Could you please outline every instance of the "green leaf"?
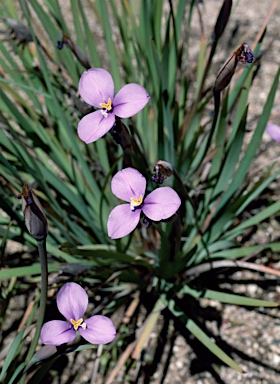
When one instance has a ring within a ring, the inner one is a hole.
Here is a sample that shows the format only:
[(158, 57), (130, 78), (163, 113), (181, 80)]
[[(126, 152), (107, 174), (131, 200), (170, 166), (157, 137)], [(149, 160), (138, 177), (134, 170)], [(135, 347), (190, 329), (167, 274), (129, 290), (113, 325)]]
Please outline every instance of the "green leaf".
[(111, 22), (108, 9), (108, 4), (102, 0), (96, 0), (95, 3), (96, 9), (99, 14), (99, 19), (102, 24), (103, 29), (107, 45), (107, 51), (109, 56), (109, 60), (111, 72), (113, 79), (114, 79), (115, 89), (118, 90), (121, 88), (121, 80), (118, 63), (118, 56), (116, 46), (113, 40), (113, 34), (111, 26)]
[(186, 316), (183, 311), (179, 310), (176, 306), (174, 301), (170, 300), (168, 303), (168, 308), (173, 315), (180, 320), (191, 333), (208, 349), (216, 356), (222, 361), (230, 367), (241, 373), (243, 372), (242, 368), (238, 364), (234, 362), (234, 360), (218, 347), (202, 330), (194, 321)]
[(231, 183), (228, 189), (222, 198), (217, 209), (218, 210), (225, 205), (226, 205), (237, 189), (240, 187), (243, 180), (258, 149), (271, 111), (278, 86), (279, 79), (280, 69), (279, 69), (276, 75), (262, 113), (259, 120), (253, 136), (246, 150), (237, 170), (234, 175)]
[(218, 251), (211, 252), (211, 257), (214, 259), (220, 258), (225, 259), (235, 259), (243, 257), (247, 257), (260, 252), (265, 249), (269, 250), (269, 249), (273, 252), (280, 252), (280, 242), (274, 242), (276, 243), (271, 243), (259, 245), (247, 246), (240, 246), (235, 248), (227, 249), (222, 249)]
[(269, 301), (250, 298), (232, 294), (210, 290), (206, 289), (204, 297), (206, 298), (219, 301), (223, 303), (225, 303), (237, 305), (252, 306), (257, 307), (278, 307), (279, 305), (278, 303)]
[(94, 245), (76, 246), (72, 244), (68, 243), (63, 243), (61, 246), (61, 251), (68, 253), (71, 255), (75, 255), (82, 256), (83, 259), (89, 259), (97, 261), (99, 260), (103, 262), (107, 262), (111, 263), (113, 259), (116, 263), (129, 263), (133, 264), (135, 263), (139, 264), (144, 265), (150, 268), (152, 266), (145, 261), (142, 257), (134, 255), (124, 254), (126, 253), (117, 252), (115, 247), (111, 246), (103, 245)]
[[(29, 275), (38, 275), (41, 273), (41, 269), (40, 264), (32, 264), (34, 265), (24, 267), (24, 266), (16, 268), (4, 268), (0, 270), (0, 279), (8, 279), (12, 277), (21, 277)], [(56, 272), (59, 270), (59, 266), (49, 265), (49, 272)]]
[(102, 65), (100, 57), (96, 47), (97, 46), (97, 42), (92, 38), (92, 32), (89, 26), (88, 18), (87, 18), (86, 14), (87, 10), (83, 5), (81, 1), (82, 0), (78, 0), (79, 5), (78, 8), (81, 15), (83, 27), (84, 27), (84, 33), (83, 38), (86, 42), (88, 48), (92, 63), (92, 67), (96, 67), (97, 68), (102, 67)]
[(36, 384), (45, 382), (43, 380), (48, 371), (50, 370), (55, 361), (56, 361), (58, 357), (56, 357), (48, 361), (44, 362), (44, 364), (38, 368), (38, 369), (32, 377), (28, 380), (27, 384)]
[(280, 201), (274, 203), (269, 206), (242, 223), (226, 233), (223, 237), (223, 239), (228, 239), (235, 238), (238, 234), (243, 232), (246, 229), (255, 225), (259, 225), (259, 223), (276, 214), (280, 212)]
[(24, 329), (22, 329), (17, 335), (13, 341), (10, 347), (3, 365), (0, 375), (0, 381), (2, 380), (9, 367), (13, 360), (16, 354), (19, 353), (19, 347), (23, 337), (24, 331)]
[(18, 366), (17, 367), (8, 383), (9, 384), (13, 384), (17, 378), (18, 381), (18, 376), (23, 370), (25, 366), (25, 363), (22, 363)]
[(222, 303), (247, 306), (262, 307), (278, 307), (279, 305), (278, 303), (269, 301), (250, 298), (234, 294), (231, 294), (207, 289), (203, 290), (197, 290), (186, 285), (180, 290), (180, 294), (189, 294), (197, 299), (204, 298), (218, 301)]
[(140, 333), (137, 338), (137, 342), (133, 353), (133, 357), (134, 359), (138, 359), (139, 358), (144, 347), (147, 343), (153, 330), (158, 322), (162, 311), (165, 307), (165, 303), (159, 298), (154, 306), (152, 310), (147, 317), (143, 325), (142, 325)]

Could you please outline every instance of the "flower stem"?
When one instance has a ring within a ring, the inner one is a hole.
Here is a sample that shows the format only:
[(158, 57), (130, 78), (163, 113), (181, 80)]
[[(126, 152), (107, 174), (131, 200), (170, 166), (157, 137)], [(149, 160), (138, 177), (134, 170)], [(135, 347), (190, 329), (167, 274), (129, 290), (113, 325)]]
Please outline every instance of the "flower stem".
[(41, 329), (44, 319), (45, 312), (47, 299), (48, 279), (47, 251), (46, 250), (46, 238), (37, 242), (41, 267), (41, 293), (40, 300), (39, 313), (37, 321), (35, 335), (32, 341), (26, 359), (27, 364), (31, 359), (35, 351), (39, 338)]

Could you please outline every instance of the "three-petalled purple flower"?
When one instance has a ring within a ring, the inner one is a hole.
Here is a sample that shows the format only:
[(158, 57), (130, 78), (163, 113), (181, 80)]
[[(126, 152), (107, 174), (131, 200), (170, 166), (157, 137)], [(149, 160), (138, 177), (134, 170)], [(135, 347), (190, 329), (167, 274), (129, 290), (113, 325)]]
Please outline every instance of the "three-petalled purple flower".
[(79, 285), (76, 283), (73, 282), (67, 283), (59, 290), (57, 297), (57, 306), (60, 312), (68, 321), (57, 320), (53, 320), (46, 323), (42, 326), (40, 337), (43, 344), (58, 346), (65, 343), (72, 342), (76, 336), (76, 331), (78, 331), (85, 340), (93, 344), (105, 344), (110, 342), (115, 338), (116, 330), (112, 321), (108, 317), (100, 315), (96, 315), (84, 320), (83, 317), (88, 305), (88, 296), (85, 290)]
[(129, 203), (119, 205), (113, 209), (109, 216), (107, 226), (109, 238), (116, 239), (126, 236), (135, 229), (140, 219), (141, 211), (152, 221), (158, 221), (170, 218), (178, 209), (181, 204), (181, 201), (178, 195), (172, 188), (167, 186), (158, 188), (153, 191), (144, 198), (146, 187), (146, 180), (140, 172), (133, 168), (126, 168), (116, 173), (112, 180), (111, 185), (113, 194), (120, 199)]
[(80, 80), (78, 88), (81, 96), (85, 102), (100, 109), (83, 117), (78, 124), (78, 134), (81, 140), (88, 144), (95, 141), (100, 138), (113, 127), (115, 120), (115, 116), (122, 118), (127, 118), (134, 115), (144, 108), (148, 102), (150, 97), (145, 89), (141, 85), (132, 83), (126, 85), (114, 96), (114, 83), (112, 77), (109, 72), (101, 68), (91, 68), (83, 73)]

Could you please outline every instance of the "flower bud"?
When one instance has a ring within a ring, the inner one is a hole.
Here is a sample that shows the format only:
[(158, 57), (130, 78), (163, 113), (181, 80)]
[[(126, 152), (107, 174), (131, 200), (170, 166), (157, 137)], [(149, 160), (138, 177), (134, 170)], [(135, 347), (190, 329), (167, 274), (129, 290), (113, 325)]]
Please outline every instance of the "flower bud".
[(122, 121), (120, 118), (116, 117), (115, 125), (111, 128), (110, 132), (112, 137), (117, 144), (121, 145), (121, 146), (125, 155), (131, 155), (132, 149), (132, 144), (130, 135), (127, 127)]
[(22, 195), (21, 193), (22, 203), (22, 209), (24, 216), (26, 226), (29, 232), (32, 237), (39, 241), (45, 239), (48, 233), (48, 227), (47, 220), (42, 207), (39, 200), (32, 189), (29, 189), (28, 185), (25, 184), (22, 189)]

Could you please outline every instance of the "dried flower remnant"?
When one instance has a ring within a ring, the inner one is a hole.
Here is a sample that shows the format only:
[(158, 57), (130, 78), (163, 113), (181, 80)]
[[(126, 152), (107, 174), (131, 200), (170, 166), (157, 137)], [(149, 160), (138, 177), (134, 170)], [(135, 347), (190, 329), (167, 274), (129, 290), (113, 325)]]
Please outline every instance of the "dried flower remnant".
[(78, 284), (71, 282), (72, 283), (67, 283), (59, 290), (57, 297), (57, 306), (60, 312), (68, 321), (54, 320), (48, 322), (43, 325), (40, 336), (42, 343), (49, 345), (58, 346), (65, 343), (71, 342), (75, 339), (77, 330), (85, 340), (92, 344), (106, 344), (110, 342), (115, 338), (116, 330), (110, 318), (100, 315), (96, 315), (84, 320), (83, 317), (88, 305), (88, 296), (85, 290)]
[(147, 228), (149, 228), (150, 227), (152, 223), (150, 219), (149, 219), (145, 216), (144, 215), (143, 222), (144, 226)]
[(153, 171), (156, 173), (150, 179), (158, 184), (162, 184), (165, 179), (173, 175), (173, 168), (171, 164), (165, 161), (161, 160), (159, 160), (155, 165)]
[(114, 96), (114, 82), (109, 72), (101, 68), (92, 68), (83, 73), (79, 83), (79, 93), (85, 102), (100, 110), (90, 113), (82, 118), (78, 125), (78, 134), (81, 140), (88, 144), (95, 141), (100, 138), (112, 128), (115, 122), (115, 116), (122, 118), (127, 118), (134, 115), (144, 108), (148, 102), (150, 97), (145, 89), (141, 85), (132, 83), (126, 85)]
[(265, 130), (269, 136), (273, 139), (278, 142), (280, 142), (280, 126), (276, 124), (270, 123), (268, 123), (265, 129)]
[(229, 84), (237, 66), (238, 62), (242, 63), (242, 64), (254, 62), (255, 59), (251, 48), (245, 43), (240, 46), (226, 62), (221, 69), (218, 74), (215, 83), (214, 87), (214, 91), (221, 91), (226, 88)]
[(58, 39), (57, 42), (57, 50), (62, 50), (65, 44), (65, 43), (64, 39)]
[(112, 179), (111, 186), (113, 194), (120, 199), (129, 203), (119, 205), (113, 209), (109, 216), (107, 225), (108, 231), (108, 235), (113, 239), (117, 239), (125, 236), (135, 229), (140, 219), (141, 211), (145, 214), (147, 218), (153, 221), (158, 221), (170, 218), (178, 209), (181, 204), (181, 201), (177, 193), (171, 187), (164, 187), (158, 188), (153, 191), (144, 198), (146, 187), (146, 180), (140, 172), (133, 168), (126, 168), (117, 173)]
[(64, 46), (65, 44), (65, 46), (70, 48), (76, 57), (85, 68), (88, 69), (91, 67), (88, 59), (77, 44), (71, 39), (71, 37), (64, 33), (62, 33), (60, 38), (57, 41), (57, 48), (58, 50), (62, 50)]
[(22, 198), (22, 209), (24, 216), (26, 226), (31, 236), (37, 240), (40, 241), (46, 238), (48, 233), (48, 227), (47, 220), (42, 207), (39, 200), (32, 189), (29, 189), (28, 185), (25, 184), (22, 189), (22, 193), (18, 196)]
[(249, 63), (249, 64), (254, 62), (255, 59), (252, 51), (250, 47), (245, 43), (235, 52), (235, 53), (237, 57), (237, 60), (243, 64)]
[(0, 18), (1, 19), (3, 19), (6, 23), (10, 30), (8, 33), (9, 38), (16, 41), (18, 45), (30, 43), (33, 39), (32, 35), (28, 27), (27, 27), (16, 19), (1, 17)]

